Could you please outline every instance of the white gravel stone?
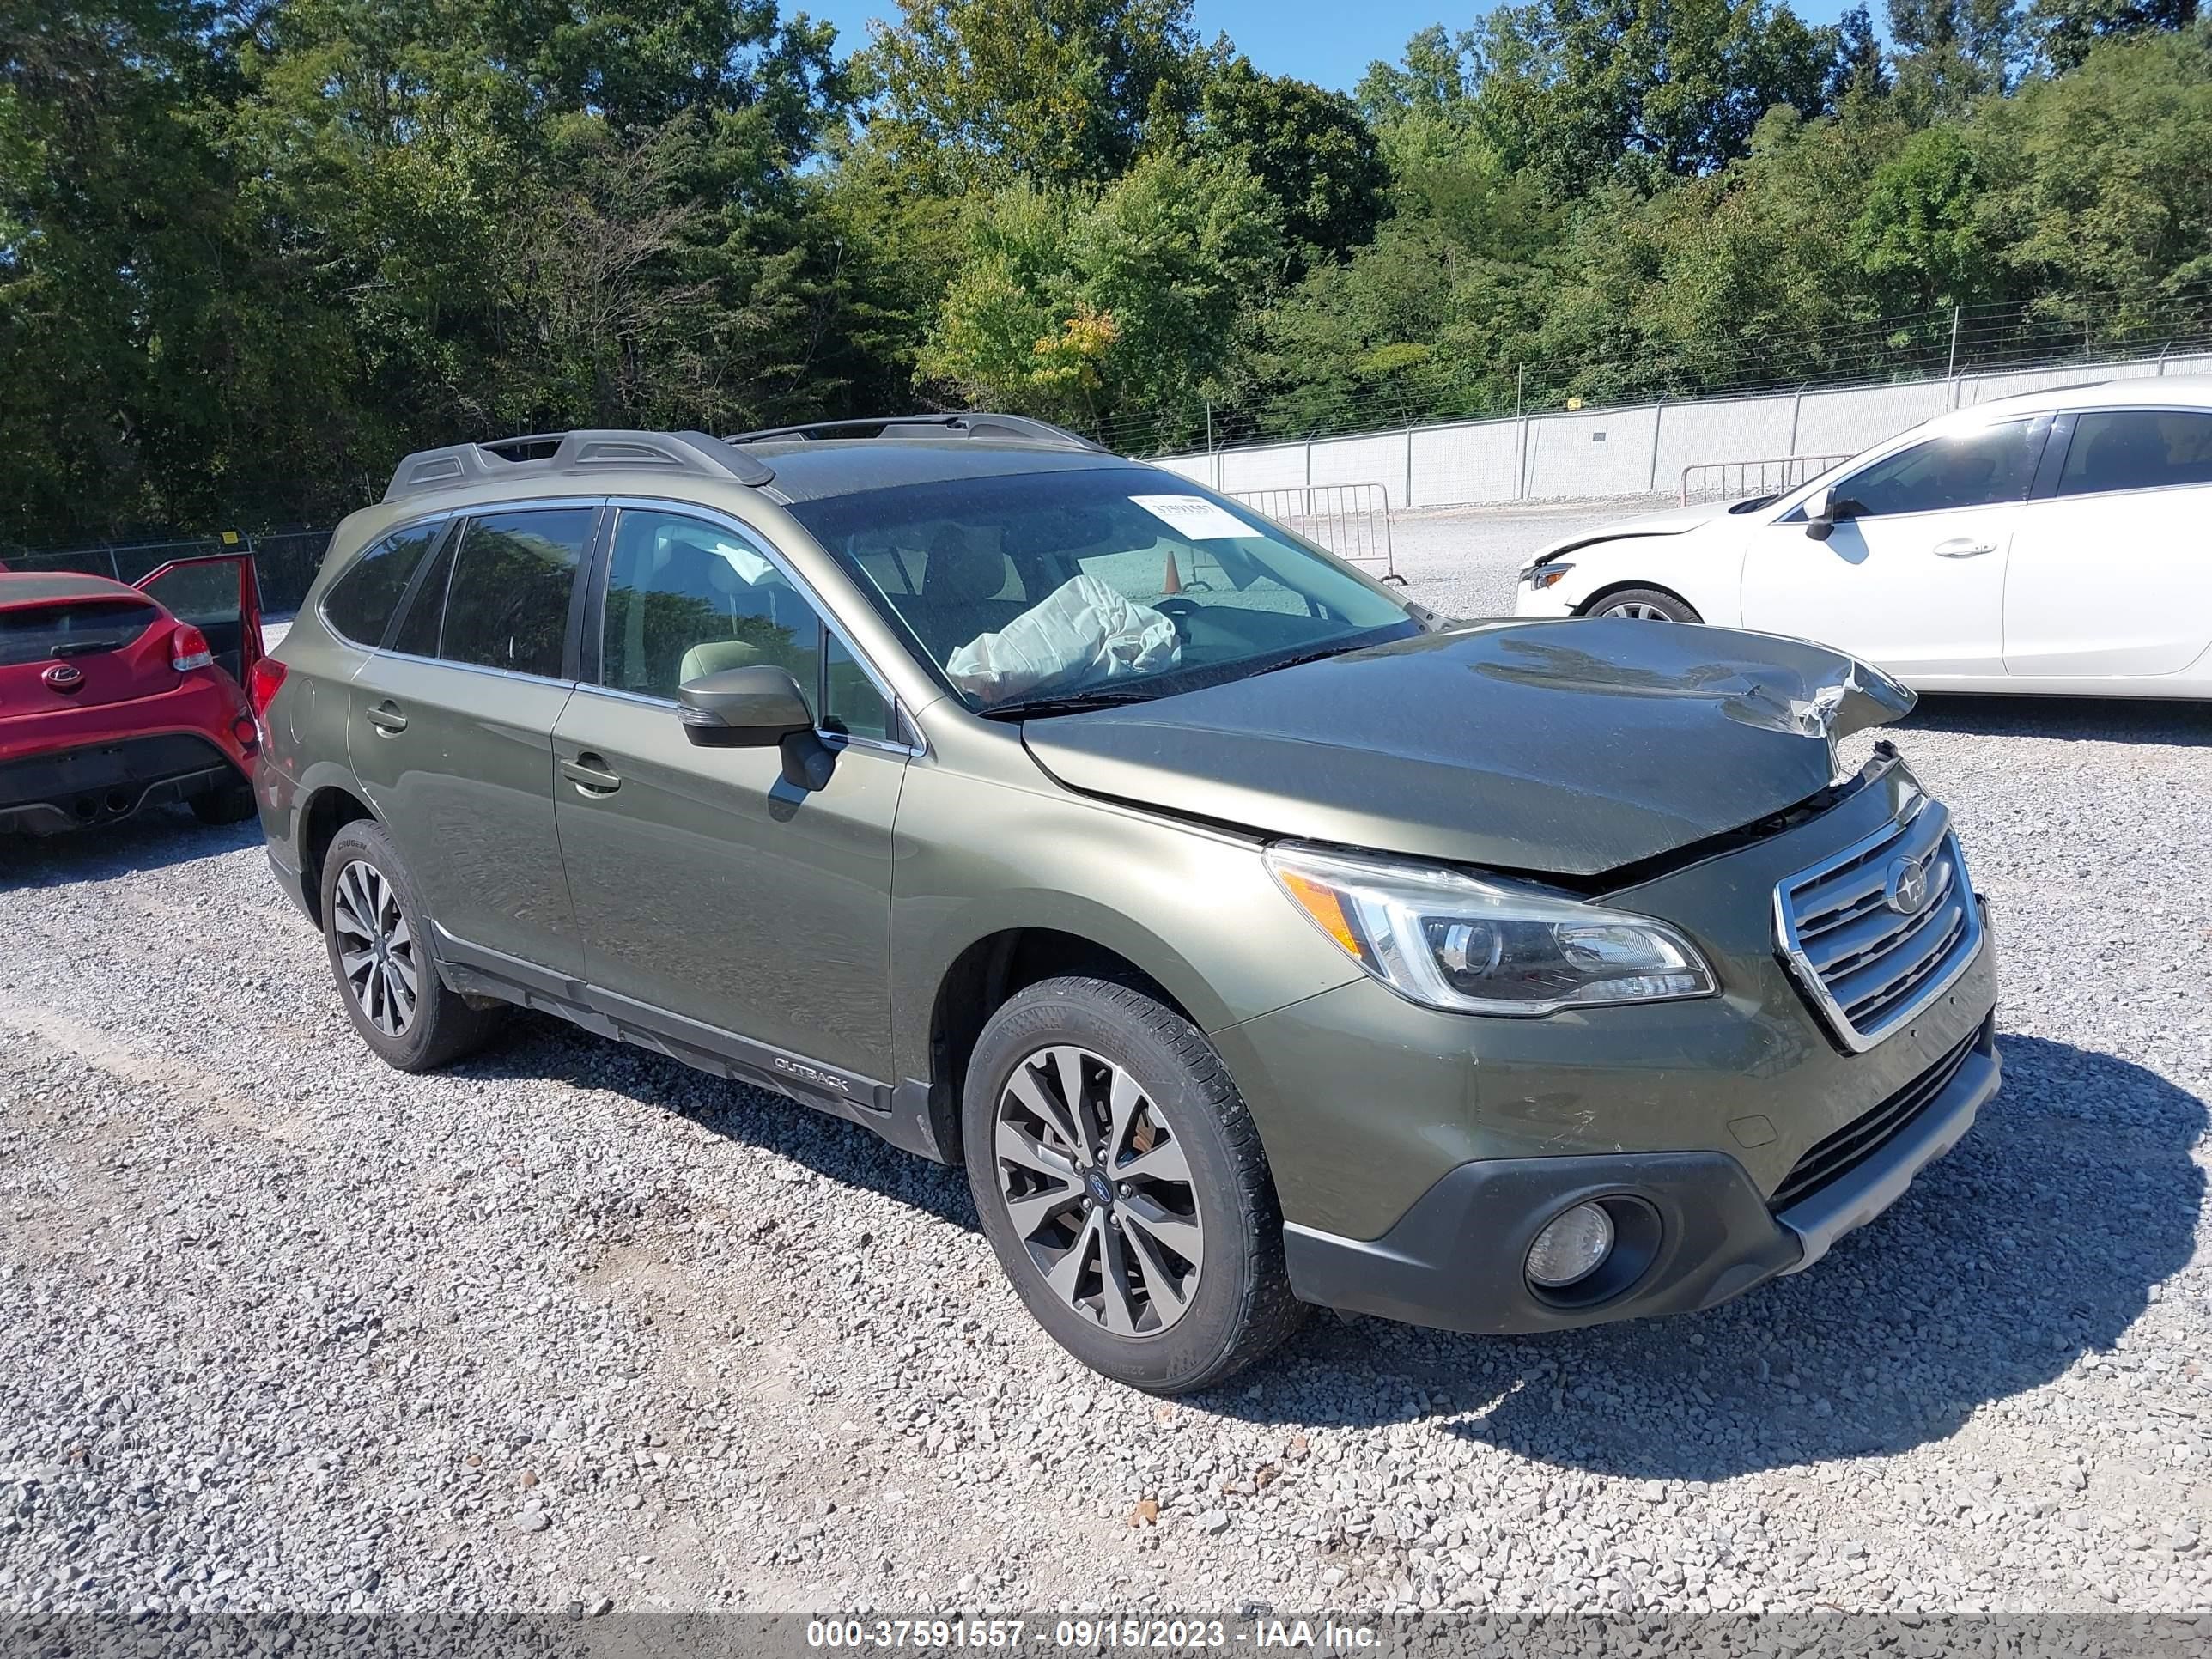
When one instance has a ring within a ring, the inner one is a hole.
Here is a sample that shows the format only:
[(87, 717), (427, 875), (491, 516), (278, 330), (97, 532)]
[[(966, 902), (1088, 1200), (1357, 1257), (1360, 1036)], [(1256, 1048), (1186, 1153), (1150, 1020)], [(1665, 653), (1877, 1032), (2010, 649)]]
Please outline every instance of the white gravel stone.
[[(893, 1152), (860, 1130), (532, 1016), (495, 1049), (445, 1075), (404, 1077), (373, 1060), (339, 1012), (319, 941), (274, 890), (252, 830), (206, 830), (180, 811), (75, 839), (0, 848), (0, 1609), (943, 1609), (1464, 1607), (1533, 1610), (2210, 1609), (2212, 1270), (2203, 1208), (2212, 1034), (2212, 710), (2147, 704), (1931, 701), (1892, 735), (1954, 811), (2000, 942), (2005, 1089), (1970, 1136), (1885, 1217), (1810, 1270), (1703, 1316), (1503, 1340), (1318, 1317), (1271, 1364), (1213, 1395), (1164, 1403), (1091, 1377), (1033, 1328), (975, 1231), (962, 1177)], [(1573, 514), (1409, 520), (1398, 544), (1416, 597), (1461, 614), (1510, 604), (1511, 571)]]

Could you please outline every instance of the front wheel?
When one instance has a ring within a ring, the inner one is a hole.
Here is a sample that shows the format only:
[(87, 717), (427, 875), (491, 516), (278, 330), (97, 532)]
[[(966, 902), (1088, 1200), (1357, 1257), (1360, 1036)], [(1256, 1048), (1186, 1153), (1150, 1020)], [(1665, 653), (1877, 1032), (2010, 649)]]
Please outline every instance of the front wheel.
[(1595, 617), (1693, 623), (1702, 622), (1697, 611), (1677, 596), (1656, 588), (1637, 587), (1615, 591), (1596, 602), (1584, 614)]
[(1041, 981), (1007, 1001), (986, 1025), (968, 1068), (962, 1111), (967, 1172), (983, 1229), (1017, 1292), (1048, 1334), (1091, 1369), (1132, 1387), (1168, 1395), (1212, 1385), (1275, 1348), (1298, 1324), (1304, 1310), (1291, 1294), (1283, 1257), (1280, 1214), (1255, 1125), (1218, 1055), (1194, 1025), (1140, 990), (1097, 979), (1072, 977)]

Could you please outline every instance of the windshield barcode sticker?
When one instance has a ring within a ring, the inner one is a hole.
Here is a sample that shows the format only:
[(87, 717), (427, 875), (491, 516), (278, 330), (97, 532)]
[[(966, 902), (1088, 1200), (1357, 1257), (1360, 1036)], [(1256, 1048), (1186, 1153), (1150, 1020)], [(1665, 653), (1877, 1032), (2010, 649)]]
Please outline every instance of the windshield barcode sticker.
[(1128, 499), (1187, 538), (1194, 541), (1248, 538), (1261, 534), (1218, 505), (1202, 497), (1177, 495), (1135, 495)]

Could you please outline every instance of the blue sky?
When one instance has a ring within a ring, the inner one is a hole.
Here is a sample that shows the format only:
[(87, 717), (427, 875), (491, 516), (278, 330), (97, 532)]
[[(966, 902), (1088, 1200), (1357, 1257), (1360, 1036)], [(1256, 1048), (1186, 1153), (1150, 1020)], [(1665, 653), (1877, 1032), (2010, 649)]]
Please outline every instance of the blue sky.
[[(1208, 41), (1224, 32), (1261, 69), (1348, 92), (1373, 58), (1395, 58), (1412, 33), (1432, 23), (1443, 22), (1454, 30), (1467, 27), (1483, 7), (1447, 8), (1432, 0), (1194, 0), (1200, 36)], [(783, 0), (786, 15), (800, 10), (838, 26), (840, 50), (848, 52), (866, 43), (868, 18), (896, 15), (896, 0)], [(1845, 0), (1802, 0), (1793, 8), (1812, 22), (1834, 21)]]

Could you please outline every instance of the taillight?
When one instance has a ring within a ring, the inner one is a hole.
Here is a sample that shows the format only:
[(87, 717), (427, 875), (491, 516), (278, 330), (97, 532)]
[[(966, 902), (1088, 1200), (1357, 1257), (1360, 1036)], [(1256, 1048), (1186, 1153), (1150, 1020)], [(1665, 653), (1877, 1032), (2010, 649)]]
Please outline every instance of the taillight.
[(178, 627), (173, 635), (171, 643), (172, 666), (175, 672), (183, 672), (211, 667), (215, 661), (208, 641), (200, 629), (185, 623)]
[(252, 708), (257, 718), (264, 715), (286, 678), (286, 665), (272, 658), (264, 657), (255, 662), (249, 674), (248, 694)]

